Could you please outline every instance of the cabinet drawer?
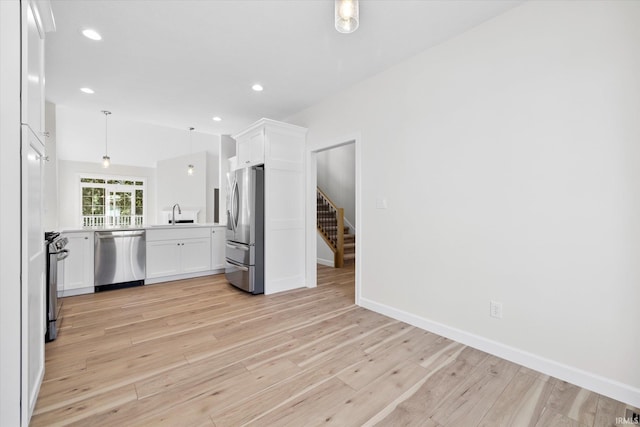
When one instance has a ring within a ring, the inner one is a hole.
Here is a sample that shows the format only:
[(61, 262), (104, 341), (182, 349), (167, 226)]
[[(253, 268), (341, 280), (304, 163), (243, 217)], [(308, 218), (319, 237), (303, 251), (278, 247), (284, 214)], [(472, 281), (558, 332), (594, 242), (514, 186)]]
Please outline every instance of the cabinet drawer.
[(147, 242), (153, 241), (172, 240), (177, 240), (201, 238), (208, 238), (211, 231), (210, 227), (191, 227), (176, 225), (175, 228), (161, 228), (157, 229), (151, 228), (147, 228), (146, 237)]

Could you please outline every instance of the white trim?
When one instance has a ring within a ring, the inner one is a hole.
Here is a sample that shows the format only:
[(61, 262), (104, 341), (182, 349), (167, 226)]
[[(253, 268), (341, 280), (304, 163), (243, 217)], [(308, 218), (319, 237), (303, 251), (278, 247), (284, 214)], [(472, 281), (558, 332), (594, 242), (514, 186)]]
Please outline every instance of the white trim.
[(347, 226), (348, 226), (351, 233), (352, 234), (357, 234), (356, 229), (349, 220), (345, 217), (344, 216), (344, 221)]
[(224, 274), (225, 271), (223, 267), (222, 269), (209, 270), (200, 272), (186, 273), (176, 275), (145, 279), (145, 285), (149, 285), (153, 284), (166, 282), (170, 281), (187, 279), (206, 276), (220, 274)]
[[(142, 189), (143, 193), (143, 206), (142, 225), (147, 224), (148, 216), (148, 205), (147, 200), (149, 196), (147, 178), (145, 177), (129, 175), (105, 174), (78, 172), (76, 175), (77, 195), (76, 199), (78, 204), (75, 208), (76, 216), (76, 222), (80, 227), (84, 227), (84, 215), (82, 214), (83, 206), (83, 188), (88, 187), (101, 188), (105, 188), (105, 203), (109, 191), (130, 191), (133, 193), (132, 202), (132, 212), (135, 212), (135, 190)], [(142, 186), (135, 185), (113, 184), (106, 183), (109, 180), (132, 181), (142, 182)], [(105, 180), (105, 183), (82, 183), (82, 179), (100, 179)], [(105, 225), (107, 221), (106, 213), (108, 210), (105, 205)], [(140, 215), (131, 215), (132, 219)]]
[(94, 285), (89, 287), (77, 288), (68, 290), (58, 291), (58, 297), (61, 298), (80, 295), (94, 293), (95, 289)]
[(537, 371), (560, 379), (584, 388), (636, 407), (640, 407), (640, 389), (582, 370), (504, 344), (478, 335), (418, 316), (372, 300), (361, 297), (358, 305), (376, 312), (407, 323), (425, 330), (442, 336)]
[(317, 263), (326, 266), (331, 267), (335, 267), (334, 264), (334, 260), (328, 260), (320, 258), (317, 258)]

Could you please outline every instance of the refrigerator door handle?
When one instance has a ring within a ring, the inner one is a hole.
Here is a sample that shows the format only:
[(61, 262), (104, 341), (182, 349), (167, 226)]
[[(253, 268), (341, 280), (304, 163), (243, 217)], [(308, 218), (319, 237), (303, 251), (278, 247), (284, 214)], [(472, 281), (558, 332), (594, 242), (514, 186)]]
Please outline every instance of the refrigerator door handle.
[(230, 223), (231, 229), (235, 234), (236, 229), (234, 222), (235, 215), (234, 211), (235, 189), (236, 189), (235, 180), (233, 180), (231, 184), (230, 205), (228, 211), (229, 218), (228, 219)]
[(234, 227), (234, 233), (237, 229), (237, 228), (239, 217), (239, 192), (237, 179), (234, 183), (233, 199), (232, 203), (233, 215), (232, 220)]
[(242, 271), (248, 272), (249, 270), (250, 269), (240, 264), (234, 262), (228, 259), (225, 261), (230, 265)]
[(243, 245), (235, 245), (228, 242), (227, 242), (226, 246), (229, 248), (233, 249), (237, 249), (245, 251), (249, 251), (251, 249), (247, 246)]

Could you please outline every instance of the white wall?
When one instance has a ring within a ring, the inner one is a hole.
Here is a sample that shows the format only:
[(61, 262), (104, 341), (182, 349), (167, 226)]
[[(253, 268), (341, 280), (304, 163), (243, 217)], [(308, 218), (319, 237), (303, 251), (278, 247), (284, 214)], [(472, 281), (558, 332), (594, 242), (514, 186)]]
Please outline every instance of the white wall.
[(236, 142), (230, 135), (222, 135), (220, 141), (219, 173), (219, 183), (220, 187), (219, 200), (219, 222), (225, 225), (227, 221), (226, 210), (227, 212), (226, 204), (228, 181), (229, 163), (228, 159), (236, 155)]
[(81, 198), (80, 194), (79, 173), (98, 175), (117, 175), (146, 178), (146, 220), (148, 224), (155, 224), (157, 219), (156, 184), (156, 168), (128, 166), (113, 164), (107, 169), (103, 169), (101, 163), (79, 162), (58, 159), (58, 165), (59, 198), (58, 215), (60, 229), (67, 229), (78, 228), (82, 226), (80, 215), (81, 211), (80, 202)]
[(207, 164), (206, 189), (205, 187), (206, 195), (206, 222), (210, 223), (214, 223), (214, 215), (216, 208), (214, 194), (216, 188), (219, 188), (219, 157), (207, 152)]
[[(640, 2), (527, 2), (525, 4), (287, 119), (308, 128), (309, 148), (345, 134), (361, 133), (361, 221), (358, 225), (361, 278), (361, 304), (436, 331), (640, 407), (640, 285), (640, 168), (636, 165), (640, 154), (640, 58), (637, 54), (640, 38)], [(489, 300), (502, 302), (505, 316), (500, 320), (489, 317)], [(376, 209), (376, 199), (388, 200), (388, 209)]]
[(345, 145), (318, 152), (316, 157), (317, 161), (317, 181), (318, 185), (331, 199), (338, 207), (344, 208), (345, 217), (351, 225), (357, 228), (355, 210), (355, 143)]
[(319, 232), (316, 232), (317, 259), (317, 263), (321, 264), (326, 266), (335, 267), (335, 260), (333, 251), (331, 249), (320, 234)]
[[(207, 152), (200, 152), (192, 154), (164, 160), (158, 162), (157, 171), (157, 201), (158, 219), (160, 219), (160, 211), (170, 209), (175, 203), (179, 204), (182, 210), (199, 210), (198, 221), (202, 223), (207, 222)], [(195, 166), (193, 175), (189, 176), (186, 169), (190, 163)]]
[[(155, 167), (158, 160), (173, 158), (191, 153), (206, 151), (218, 156), (219, 135), (202, 134), (196, 130), (192, 133), (190, 145), (189, 138), (188, 123), (183, 130), (128, 120), (119, 115), (116, 110), (108, 117), (108, 153), (113, 164), (146, 167)], [(59, 159), (87, 162), (101, 161), (105, 147), (105, 117), (99, 110), (93, 111), (77, 110), (57, 105), (57, 131), (58, 155)]]

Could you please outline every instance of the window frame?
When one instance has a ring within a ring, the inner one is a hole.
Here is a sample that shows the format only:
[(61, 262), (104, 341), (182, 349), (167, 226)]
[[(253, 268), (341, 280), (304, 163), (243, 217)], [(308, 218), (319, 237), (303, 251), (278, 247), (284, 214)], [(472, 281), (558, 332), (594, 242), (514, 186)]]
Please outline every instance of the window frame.
[[(143, 190), (142, 217), (142, 226), (147, 225), (147, 209), (148, 205), (147, 178), (139, 176), (107, 174), (83, 173), (77, 173), (76, 176), (78, 206), (76, 210), (77, 223), (84, 228), (83, 199), (83, 188), (104, 188), (105, 192), (104, 223), (104, 227), (108, 226), (107, 218), (108, 206), (106, 199), (109, 191), (115, 192), (119, 191), (129, 192), (133, 192), (132, 217), (137, 216), (135, 213), (135, 190)], [(142, 182), (142, 185), (108, 184), (109, 180), (125, 181)], [(105, 180), (105, 183), (82, 183), (83, 179)]]

